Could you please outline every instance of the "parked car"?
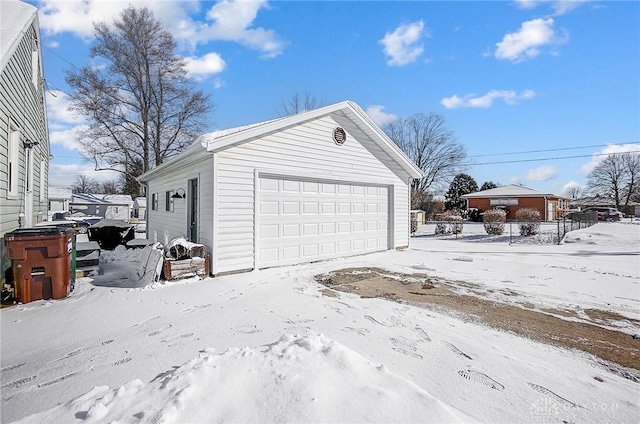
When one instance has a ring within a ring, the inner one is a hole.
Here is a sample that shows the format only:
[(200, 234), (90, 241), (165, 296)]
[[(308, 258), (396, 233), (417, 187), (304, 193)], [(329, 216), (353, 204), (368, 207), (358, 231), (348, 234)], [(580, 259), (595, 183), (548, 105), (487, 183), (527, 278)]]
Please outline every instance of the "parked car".
[(614, 208), (604, 207), (592, 207), (587, 209), (583, 212), (597, 212), (598, 220), (601, 221), (618, 221), (624, 216), (621, 212)]

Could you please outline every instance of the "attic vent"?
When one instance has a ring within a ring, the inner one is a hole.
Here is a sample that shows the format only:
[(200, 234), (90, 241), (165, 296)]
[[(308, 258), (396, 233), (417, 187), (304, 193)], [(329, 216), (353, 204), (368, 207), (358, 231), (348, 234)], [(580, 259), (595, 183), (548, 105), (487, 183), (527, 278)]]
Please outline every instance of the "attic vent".
[(340, 127), (336, 127), (333, 131), (333, 138), (335, 142), (339, 145), (341, 145), (345, 143), (346, 139), (346, 133), (344, 129)]

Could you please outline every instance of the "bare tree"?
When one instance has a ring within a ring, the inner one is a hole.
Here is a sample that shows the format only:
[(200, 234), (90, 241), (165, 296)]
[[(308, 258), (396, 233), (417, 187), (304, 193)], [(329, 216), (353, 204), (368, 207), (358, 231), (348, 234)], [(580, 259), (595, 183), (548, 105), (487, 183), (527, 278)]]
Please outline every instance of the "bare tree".
[(640, 200), (640, 154), (636, 153), (626, 153), (622, 155), (623, 167), (626, 173), (626, 185), (625, 190), (624, 205), (627, 206), (632, 202)]
[(563, 192), (564, 196), (574, 200), (579, 198), (582, 196), (583, 192), (583, 187), (579, 185), (570, 185), (565, 188)]
[(385, 126), (384, 131), (407, 155), (424, 173), (424, 177), (413, 181), (412, 186), (412, 195), (421, 192), (428, 192), (434, 189), (444, 189), (458, 173), (464, 169), (463, 163), (466, 158), (466, 148), (458, 142), (453, 131), (447, 128), (445, 120), (441, 115), (432, 113), (427, 115), (423, 114), (417, 114), (410, 117), (397, 120)]
[(278, 117), (284, 117), (298, 114), (299, 113), (315, 109), (322, 106), (322, 102), (317, 99), (315, 95), (308, 91), (300, 94), (297, 90), (292, 93), (290, 98), (282, 101), (281, 105), (277, 110)]
[(97, 194), (100, 190), (100, 183), (96, 180), (92, 178), (82, 174), (77, 175), (71, 187), (73, 193), (90, 194)]
[(628, 153), (612, 154), (601, 161), (588, 175), (587, 187), (594, 193), (614, 199), (616, 209), (622, 205), (627, 207), (631, 200), (640, 190), (640, 153)]
[(120, 186), (117, 180), (113, 180), (115, 181), (107, 181), (102, 183), (102, 193), (105, 194), (119, 194), (120, 190)]
[(147, 8), (137, 9), (129, 6), (110, 27), (104, 22), (94, 24), (95, 42), (90, 51), (91, 58), (100, 58), (107, 65), (103, 67), (87, 66), (67, 72), (66, 81), (74, 91), (71, 97), (71, 107), (87, 119), (90, 124), (79, 140), (84, 149), (86, 158), (94, 163), (96, 170), (109, 169), (123, 173), (131, 180), (154, 167), (183, 150), (202, 129), (204, 120), (213, 108), (209, 96), (195, 89), (192, 81), (187, 79), (184, 59), (176, 54), (176, 44), (171, 33), (164, 29)]

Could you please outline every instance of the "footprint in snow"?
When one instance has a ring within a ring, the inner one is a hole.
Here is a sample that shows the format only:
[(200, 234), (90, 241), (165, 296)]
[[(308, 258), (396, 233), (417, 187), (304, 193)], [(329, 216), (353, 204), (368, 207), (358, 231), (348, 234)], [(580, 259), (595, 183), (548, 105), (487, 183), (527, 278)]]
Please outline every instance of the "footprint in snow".
[(504, 386), (491, 378), (485, 374), (477, 371), (471, 370), (462, 370), (458, 371), (458, 375), (470, 381), (477, 382), (496, 390), (500, 391), (504, 390)]
[(371, 331), (365, 328), (343, 327), (345, 328), (340, 329), (345, 332), (349, 332), (359, 334), (363, 336), (369, 333)]
[(157, 335), (167, 330), (173, 326), (170, 324), (163, 326), (149, 333), (147, 336), (150, 337)]
[(578, 405), (560, 396), (548, 389), (542, 386), (528, 382), (526, 383), (534, 390), (556, 401), (562, 405), (570, 407), (578, 407)]
[(373, 317), (368, 315), (365, 315), (364, 318), (372, 322), (373, 323), (383, 326), (387, 326), (385, 324), (377, 320)]
[(234, 330), (233, 334), (253, 334), (262, 332), (262, 330), (258, 329), (257, 326), (253, 325), (241, 325), (231, 329)]
[(450, 343), (443, 341), (441, 341), (442, 344), (447, 347), (454, 353), (457, 355), (470, 360), (474, 359), (470, 356), (463, 352), (454, 345)]
[(431, 342), (431, 339), (424, 329), (423, 329), (420, 327), (416, 326), (413, 330), (420, 336), (420, 341), (424, 341)]

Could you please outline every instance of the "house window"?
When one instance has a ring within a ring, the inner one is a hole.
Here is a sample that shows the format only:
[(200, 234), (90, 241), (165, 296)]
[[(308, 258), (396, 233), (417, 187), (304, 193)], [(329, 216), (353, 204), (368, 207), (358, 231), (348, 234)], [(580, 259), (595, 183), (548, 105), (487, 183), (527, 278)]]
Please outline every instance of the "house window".
[(40, 162), (40, 181), (39, 192), (40, 202), (44, 202), (45, 198), (45, 187), (46, 167), (46, 163), (43, 157)]
[(8, 155), (8, 195), (12, 196), (16, 196), (18, 193), (19, 161), (19, 153), (20, 131), (18, 127), (10, 123)]
[(165, 211), (172, 212), (173, 212), (173, 200), (171, 197), (173, 193), (172, 189), (171, 191), (166, 191), (165, 194)]
[(158, 210), (158, 197), (157, 193), (153, 193), (152, 196), (152, 210)]
[(35, 89), (38, 90), (39, 88), (39, 77), (40, 73), (39, 56), (38, 39), (34, 36), (33, 40), (32, 49), (32, 81)]
[(518, 199), (516, 198), (501, 198), (497, 199), (490, 199), (490, 205), (493, 206), (513, 206), (518, 205)]

